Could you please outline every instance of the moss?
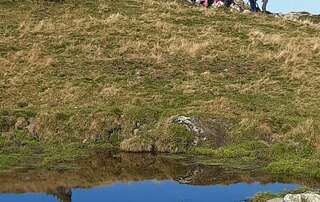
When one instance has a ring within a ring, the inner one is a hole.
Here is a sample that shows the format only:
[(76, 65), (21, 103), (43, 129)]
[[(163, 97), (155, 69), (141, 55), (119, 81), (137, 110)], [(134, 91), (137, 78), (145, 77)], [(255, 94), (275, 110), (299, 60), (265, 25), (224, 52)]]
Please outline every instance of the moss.
[(190, 154), (195, 155), (202, 155), (202, 157), (195, 157), (195, 161), (207, 165), (217, 165), (234, 168), (245, 169), (251, 169), (260, 170), (271, 160), (266, 158), (270, 152), (270, 148), (265, 143), (257, 141), (247, 141), (240, 144), (229, 145), (216, 149), (209, 148), (203, 147), (199, 147), (193, 148), (190, 152)]
[(277, 194), (266, 192), (268, 193), (258, 193), (254, 198), (250, 199), (250, 202), (266, 202), (268, 200), (281, 197), (281, 194)]
[(253, 151), (245, 149), (246, 148), (236, 146), (235, 147), (231, 147), (223, 148), (219, 149), (216, 153), (216, 156), (219, 158), (240, 158), (247, 157), (251, 156)]
[(69, 162), (76, 159), (76, 158), (80, 158), (85, 155), (85, 147), (80, 145), (81, 144), (70, 144), (66, 145), (49, 145), (45, 147), (44, 148), (43, 152), (43, 156), (40, 163), (41, 167), (60, 167), (65, 162)]
[(4, 147), (7, 141), (6, 138), (0, 135), (0, 147)]
[(115, 131), (117, 132), (112, 133), (110, 136), (109, 140), (110, 144), (115, 145), (113, 146), (118, 146), (119, 145), (121, 140), (119, 132)]
[(302, 158), (307, 158), (313, 155), (315, 152), (314, 148), (310, 147), (309, 145), (299, 144), (298, 145), (291, 142), (279, 142), (281, 143), (276, 143), (271, 145), (270, 158), (275, 159), (284, 159), (289, 158), (293, 156), (296, 156)]
[(90, 143), (84, 144), (77, 143), (67, 144), (52, 144), (30, 143), (30, 141), (28, 145), (24, 144), (20, 144), (8, 146), (4, 150), (0, 150), (0, 171), (5, 170), (12, 169), (16, 167), (25, 167), (40, 168), (53, 169), (60, 168), (67, 169), (72, 168), (74, 161), (88, 156), (90, 155), (92, 151), (101, 150), (113, 150), (112, 145), (101, 142)]
[(317, 159), (309, 159), (294, 158), (290, 159), (282, 159), (271, 163), (264, 169), (267, 171), (274, 174), (288, 176), (296, 176), (305, 177), (320, 178), (320, 168), (319, 170), (320, 165), (320, 161)]
[(208, 156), (199, 162), (210, 165), (229, 165), (233, 163), (241, 167), (254, 167), (259, 170), (276, 175), (283, 176), (288, 176), (290, 177), (295, 176), (311, 178), (320, 178), (320, 164), (318, 152), (316, 152), (311, 148), (307, 146), (299, 147), (293, 145), (282, 143), (277, 143), (270, 146), (264, 142), (258, 141), (247, 141), (242, 143), (230, 145), (217, 149), (197, 147), (191, 150), (191, 154), (203, 155)]
[(20, 159), (19, 156), (4, 154), (0, 154), (0, 172), (1, 170), (10, 169), (14, 166), (19, 164), (20, 163)]
[(193, 134), (189, 131), (184, 126), (175, 124), (172, 124), (169, 126), (168, 133), (170, 135), (170, 139), (174, 146), (174, 151), (179, 152), (185, 152), (190, 149), (195, 138)]
[(14, 136), (13, 136), (15, 144), (19, 146), (34, 146), (39, 144), (39, 142), (36, 138), (31, 136), (24, 131), (19, 130), (15, 130), (17, 131), (14, 131)]
[(259, 159), (261, 156), (261, 154), (266, 153), (264, 152), (268, 151), (268, 146), (262, 142), (256, 141), (248, 141), (243, 143), (231, 145), (217, 149), (215, 155), (215, 157), (220, 158), (238, 158), (251, 157), (255, 159)]
[(216, 150), (212, 149), (213, 148), (201, 147), (194, 147), (196, 148), (192, 148), (190, 152), (191, 154), (202, 155), (207, 155), (212, 156), (216, 154)]

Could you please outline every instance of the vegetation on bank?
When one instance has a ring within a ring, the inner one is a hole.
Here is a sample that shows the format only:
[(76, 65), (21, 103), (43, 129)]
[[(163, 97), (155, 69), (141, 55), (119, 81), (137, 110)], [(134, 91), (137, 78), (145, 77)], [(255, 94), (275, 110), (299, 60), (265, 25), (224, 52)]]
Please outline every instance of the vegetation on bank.
[(115, 149), (109, 144), (103, 142), (99, 142), (83, 144), (77, 142), (64, 144), (58, 143), (43, 143), (25, 134), (20, 131), (15, 131), (14, 136), (15, 137), (11, 137), (11, 140), (6, 140), (6, 138), (0, 137), (0, 145), (1, 149), (0, 156), (0, 172), (4, 170), (4, 172), (21, 169), (57, 169), (76, 169), (77, 166), (72, 167), (76, 161), (81, 159), (86, 158), (91, 155), (93, 151), (100, 150), (114, 151)]
[[(0, 169), (20, 166), (36, 157), (45, 165), (82, 155), (97, 145), (105, 145), (129, 151), (148, 152), (180, 152), (205, 155), (213, 159), (202, 161), (209, 164), (222, 163), (256, 165), (271, 173), (286, 175), (320, 177), (320, 137), (319, 133), (320, 119), (319, 99), (320, 34), (318, 25), (293, 22), (271, 16), (233, 13), (222, 9), (216, 10), (189, 6), (183, 1), (130, 0), (126, 1), (97, 0), (67, 1), (61, 3), (4, 0), (0, 4), (0, 111)], [(207, 145), (193, 146), (195, 136), (184, 127), (171, 122), (172, 118), (179, 115), (197, 117), (203, 120), (223, 119), (230, 125), (222, 147), (214, 148)]]

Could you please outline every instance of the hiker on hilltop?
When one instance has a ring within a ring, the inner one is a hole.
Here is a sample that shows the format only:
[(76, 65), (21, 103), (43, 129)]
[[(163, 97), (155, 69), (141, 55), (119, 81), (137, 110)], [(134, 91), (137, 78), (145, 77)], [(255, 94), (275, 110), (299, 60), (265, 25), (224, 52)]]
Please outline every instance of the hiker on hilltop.
[(233, 5), (234, 1), (232, 0), (224, 0), (224, 4), (226, 7), (230, 7), (232, 3)]
[(268, 0), (262, 0), (262, 4), (263, 2), (262, 6), (262, 10), (263, 12), (267, 12), (267, 8)]
[(250, 6), (252, 12), (257, 12), (258, 11), (257, 4), (256, 0), (249, 0)]
[[(256, 12), (260, 11), (259, 7), (257, 5), (257, 0), (249, 0), (250, 6), (252, 12)], [(262, 0), (262, 10), (263, 12), (267, 12), (267, 8), (268, 0)]]

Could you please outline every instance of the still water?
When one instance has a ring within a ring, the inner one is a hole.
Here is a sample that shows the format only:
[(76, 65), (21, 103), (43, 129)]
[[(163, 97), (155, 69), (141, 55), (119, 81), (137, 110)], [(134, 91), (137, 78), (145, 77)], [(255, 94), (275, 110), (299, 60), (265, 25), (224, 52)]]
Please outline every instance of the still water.
[(76, 188), (71, 190), (65, 190), (64, 197), (56, 195), (51, 195), (40, 193), (10, 194), (4, 194), (0, 195), (0, 201), (13, 202), (55, 202), (59, 201), (64, 202), (86, 202), (90, 201), (99, 202), (105, 202), (107, 201), (118, 202), (194, 202), (231, 201), (229, 202), (244, 201), (259, 192), (278, 192), (297, 188), (299, 186), (294, 184), (272, 183), (266, 184), (254, 183), (250, 184), (244, 183), (238, 183), (227, 185), (214, 185), (198, 186), (182, 184), (169, 180), (167, 181), (142, 181), (126, 183), (117, 183), (107, 186), (96, 187), (87, 189)]
[(124, 154), (116, 155), (108, 153), (99, 153), (87, 159), (83, 159), (73, 165), (74, 169), (60, 169), (38, 170), (26, 169), (10, 173), (4, 173), (0, 174), (0, 202), (87, 202), (91, 201), (96, 202), (192, 202), (226, 202), (245, 201), (259, 192), (279, 192), (298, 188), (300, 182), (259, 174), (251, 170), (231, 169), (227, 169), (217, 166), (206, 166), (180, 160), (163, 157), (148, 155), (144, 155)]

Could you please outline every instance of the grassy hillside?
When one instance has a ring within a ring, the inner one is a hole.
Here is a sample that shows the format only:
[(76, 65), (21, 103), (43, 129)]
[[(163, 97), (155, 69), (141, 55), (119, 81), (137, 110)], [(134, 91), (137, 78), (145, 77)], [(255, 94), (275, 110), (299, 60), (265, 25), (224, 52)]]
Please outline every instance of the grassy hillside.
[[(233, 13), (228, 11), (192, 7), (179, 0), (132, 0), (122, 1), (100, 0), (66, 1), (62, 4), (45, 1), (34, 2), (26, 0), (15, 1), (5, 0), (0, 2), (0, 132), (0, 164), (5, 168), (24, 162), (25, 154), (40, 153), (45, 156), (40, 158), (44, 164), (64, 157), (74, 156), (96, 146), (106, 144), (129, 151), (187, 152), (212, 156), (214, 163), (232, 159), (238, 162), (254, 163), (258, 161), (272, 172), (316, 177), (320, 177), (320, 161), (318, 152), (320, 148), (320, 90), (320, 37), (319, 26), (289, 21), (269, 16)], [(176, 115), (196, 117), (202, 120), (220, 119), (229, 125), (223, 146), (219, 148), (190, 146), (195, 137), (183, 127), (169, 122)]]

